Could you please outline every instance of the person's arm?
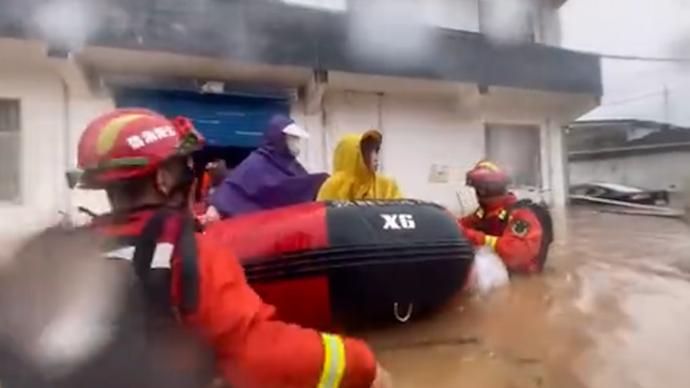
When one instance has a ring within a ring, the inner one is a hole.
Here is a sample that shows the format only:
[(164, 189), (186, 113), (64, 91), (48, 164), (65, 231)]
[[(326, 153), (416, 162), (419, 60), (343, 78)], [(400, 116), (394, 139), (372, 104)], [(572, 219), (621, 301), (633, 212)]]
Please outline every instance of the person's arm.
[(493, 249), (495, 248), (493, 244), (497, 238), (496, 236), (492, 236), (478, 230), (470, 228), (462, 228), (464, 234), (467, 239), (471, 242), (474, 247), (480, 247), (485, 245), (490, 247)]
[(186, 321), (199, 330), (213, 347), (221, 370), (225, 378), (234, 386), (249, 388), (288, 387), (317, 387), (370, 388), (377, 374), (377, 365), (373, 354), (363, 341), (331, 334), (323, 333), (273, 320), (273, 308), (265, 305), (247, 283), (240, 263), (226, 251), (219, 252), (211, 241), (205, 240), (202, 235), (199, 239), (199, 304), (195, 313), (186, 317)]
[(231, 191), (232, 189), (231, 184), (227, 179), (222, 182), (210, 196), (208, 201), (209, 205), (216, 209), (219, 215), (223, 217), (228, 217), (232, 216), (232, 208), (230, 203), (227, 199), (231, 197)]
[(540, 252), (543, 233), (542, 227), (538, 219), (531, 210), (525, 208), (514, 210), (511, 214), (508, 224), (503, 234), (492, 242), (493, 247), (496, 252), (501, 258), (511, 272), (528, 273), (533, 273), (539, 271), (539, 266), (537, 262), (539, 252)]
[(476, 229), (481, 219), (478, 214), (481, 210), (481, 208), (479, 208), (472, 213), (459, 219), (460, 225), (461, 225), (463, 229)]
[(320, 201), (345, 200), (348, 198), (341, 198), (338, 194), (339, 185), (335, 177), (331, 176), (330, 178), (326, 180), (320, 188), (317, 195), (317, 200)]
[(496, 252), (511, 272), (532, 273), (539, 270), (537, 260), (543, 235), (542, 227), (537, 218), (529, 209), (518, 209), (512, 212), (509, 222), (501, 236), (495, 236), (487, 234), (473, 228), (478, 219), (476, 213), (460, 220), (464, 235), (476, 246), (488, 246)]
[(396, 181), (392, 179), (390, 181), (390, 188), (389, 193), (386, 199), (399, 199), (403, 198), (403, 195)]
[(302, 199), (306, 202), (315, 200), (320, 189), (324, 182), (328, 179), (329, 175), (324, 173), (310, 174), (299, 176), (286, 177), (276, 182), (262, 186), (252, 195), (256, 197), (270, 199), (270, 203), (276, 206), (285, 206), (295, 204), (295, 199)]
[(486, 234), (482, 232), (477, 229), (482, 217), (478, 216), (482, 208), (478, 208), (476, 211), (471, 214), (461, 218), (457, 220), (460, 228), (467, 239), (475, 246), (481, 246), (485, 245), (486, 241)]

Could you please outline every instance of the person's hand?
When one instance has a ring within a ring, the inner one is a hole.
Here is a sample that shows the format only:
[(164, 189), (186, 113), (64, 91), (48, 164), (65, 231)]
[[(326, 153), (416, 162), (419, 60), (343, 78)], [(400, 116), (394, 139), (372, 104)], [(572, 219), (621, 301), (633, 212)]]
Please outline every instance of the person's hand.
[(220, 220), (220, 215), (218, 211), (212, 206), (209, 206), (205, 214), (199, 217), (198, 216), (199, 221), (202, 225), (206, 225), (213, 222)]
[(370, 388), (392, 388), (393, 386), (392, 379), (389, 373), (379, 364), (377, 367), (376, 376)]
[(213, 206), (209, 206), (207, 210), (205, 215), (207, 220), (207, 222), (212, 222), (220, 220), (220, 215), (216, 208)]

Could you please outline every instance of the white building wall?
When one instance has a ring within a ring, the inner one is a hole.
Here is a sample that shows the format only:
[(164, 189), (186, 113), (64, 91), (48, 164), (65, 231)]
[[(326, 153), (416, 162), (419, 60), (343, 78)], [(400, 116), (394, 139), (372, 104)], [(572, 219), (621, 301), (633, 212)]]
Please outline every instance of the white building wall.
[(543, 189), (551, 194), (546, 196), (550, 198), (554, 207), (563, 209), (567, 203), (567, 193), (569, 182), (567, 171), (566, 149), (562, 123), (547, 120), (542, 128), (542, 144), (545, 144), (542, 148), (542, 175), (544, 179)]
[[(332, 171), (332, 155), (339, 138), (348, 133), (360, 133), (372, 129), (379, 129), (387, 138), (385, 129), (381, 125), (381, 113), (380, 109), (383, 102), (383, 94), (346, 91), (344, 92), (327, 92), (323, 104), (324, 125), (322, 129), (325, 142), (321, 142), (326, 146), (328, 157), (326, 166), (328, 171)], [(385, 151), (383, 151), (384, 157), (382, 162), (384, 170), (387, 166), (385, 158)]]
[[(464, 172), (484, 156), (484, 129), (478, 116), (471, 119), (462, 116), (451, 101), (427, 100), (417, 100), (411, 97), (392, 97), (385, 100), (383, 107), (384, 117), (383, 122), (386, 139), (383, 152), (384, 156), (385, 172), (396, 178), (406, 196), (437, 202), (457, 213), (471, 211), (460, 207), (456, 194), (460, 190), (464, 188)], [(432, 166), (448, 166), (448, 180), (432, 179)]]
[(630, 156), (604, 159), (575, 161), (569, 164), (570, 178), (571, 184), (585, 183), (595, 181), (601, 181), (618, 183), (652, 189), (660, 189), (681, 190), (685, 189), (685, 183), (690, 176), (688, 168), (690, 164), (690, 151), (676, 151), (653, 154)]
[(76, 214), (76, 206), (83, 204), (96, 210), (107, 209), (103, 194), (95, 192), (69, 191), (64, 173), (76, 165), (76, 145), (80, 134), (89, 120), (113, 106), (110, 99), (93, 96), (77, 78), (78, 68), (68, 60), (47, 58), (40, 44), (0, 39), (0, 49), (3, 59), (0, 63), (0, 98), (20, 99), (21, 116), (20, 124), (21, 138), (20, 166), (21, 186), (21, 197), (17, 203), (0, 203), (0, 243), (5, 243), (4, 248), (12, 248), (20, 238), (62, 220), (61, 213)]
[(18, 203), (0, 203), (0, 243), (6, 243), (10, 236), (24, 235), (58, 219), (58, 212), (61, 208), (60, 198), (64, 197), (66, 190), (60, 185), (63, 149), (64, 119), (64, 104), (63, 90), (59, 77), (47, 67), (36, 63), (20, 63), (4, 59), (0, 63), (0, 98), (16, 99), (20, 100), (20, 120), (21, 142), (20, 161), (21, 193)]
[[(452, 100), (433, 99), (347, 91), (328, 92), (324, 100), (321, 122), (313, 117), (307, 121), (301, 113), (298, 104), (292, 114), (312, 134), (304, 160), (310, 171), (331, 171), (333, 152), (339, 139), (347, 133), (362, 133), (370, 129), (378, 129), (385, 135), (382, 150), (382, 173), (395, 179), (406, 197), (423, 199), (440, 203), (456, 212), (461, 211), (455, 192), (464, 188), (464, 172), (484, 156), (484, 131), (478, 115), (471, 119), (462, 114)], [(433, 165), (449, 167), (449, 176), (446, 182), (432, 182), (430, 176)]]
[[(541, 168), (542, 184), (539, 188), (518, 190), (519, 195), (545, 201), (558, 207), (565, 207), (567, 180), (563, 155), (561, 123), (557, 118), (560, 112), (554, 112), (554, 118), (545, 117), (542, 112), (531, 110), (527, 108), (512, 110), (509, 101), (489, 104), (478, 104), (473, 111), (451, 99), (433, 98), (422, 98), (406, 94), (402, 95), (345, 91), (326, 92), (321, 113), (304, 118), (301, 102), (296, 103), (292, 113), (295, 119), (309, 131), (312, 136), (302, 159), (309, 170), (331, 172), (333, 151), (340, 137), (347, 133), (362, 133), (369, 129), (379, 129), (384, 135), (382, 173), (396, 179), (403, 193), (408, 197), (438, 202), (457, 214), (471, 211), (476, 205), (472, 191), (465, 186), (465, 172), (479, 160), (485, 157), (485, 123), (527, 124), (536, 126), (540, 132)], [(432, 176), (433, 169), (444, 168), (446, 173), (445, 178), (435, 180)]]
[[(363, 77), (350, 75), (351, 80), (339, 86), (327, 89), (320, 109), (305, 116), (304, 101), (295, 101), (292, 114), (313, 136), (301, 159), (311, 171), (331, 171), (332, 154), (339, 137), (348, 132), (361, 133), (369, 129), (378, 129), (384, 133), (383, 173), (396, 179), (406, 196), (439, 202), (458, 214), (470, 211), (474, 206), (472, 192), (464, 186), (464, 173), (478, 160), (485, 157), (484, 128), (487, 123), (530, 124), (540, 128), (543, 187), (545, 200), (560, 206), (565, 198), (560, 125), (590, 104), (587, 96), (541, 93), (526, 90), (493, 88), (485, 95), (480, 95), (475, 86), (439, 82), (402, 88), (400, 80), (381, 77), (374, 86)], [(64, 173), (76, 165), (76, 145), (82, 131), (91, 119), (113, 108), (114, 104), (107, 91), (94, 92), (88, 85), (80, 68), (71, 60), (47, 58), (39, 44), (0, 39), (0, 51), (4, 58), (0, 65), (0, 98), (17, 98), (21, 100), (22, 152), (22, 200), (20, 204), (0, 203), (0, 243), (17, 238), (59, 220), (59, 211), (75, 213), (76, 206), (85, 206), (96, 211), (107, 211), (107, 203), (102, 192), (67, 190)], [(390, 91), (386, 93), (342, 90), (350, 85)], [(159, 76), (175, 76), (175, 71), (160, 71)], [(123, 61), (120, 71), (127, 73), (127, 61)], [(183, 66), (188, 74), (194, 59), (189, 59), (190, 66)], [(199, 77), (207, 73), (199, 67)]]
[[(69, 134), (70, 138), (68, 142), (70, 146), (66, 159), (67, 170), (76, 168), (77, 162), (76, 158), (78, 141), (83, 131), (90, 122), (99, 115), (114, 109), (114, 101), (108, 96), (96, 96), (89, 94), (71, 94), (70, 100)], [(68, 192), (69, 196), (67, 200), (67, 205), (71, 216), (75, 222), (80, 223), (88, 220), (88, 217), (78, 212), (76, 207), (83, 206), (97, 213), (104, 213), (110, 210), (105, 193), (101, 191), (75, 189)]]

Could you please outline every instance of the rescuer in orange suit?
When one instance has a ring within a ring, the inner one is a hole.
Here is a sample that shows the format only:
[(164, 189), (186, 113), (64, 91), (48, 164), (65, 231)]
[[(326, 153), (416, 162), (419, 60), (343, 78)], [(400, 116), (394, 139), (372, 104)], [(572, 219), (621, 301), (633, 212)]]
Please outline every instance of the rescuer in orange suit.
[(480, 161), (466, 176), (467, 185), (475, 189), (479, 207), (474, 213), (459, 220), (467, 238), (476, 246), (488, 246), (496, 252), (511, 273), (531, 274), (541, 272), (544, 264), (553, 235), (550, 217), (546, 208), (527, 200), (519, 201), (516, 196), (507, 190), (510, 180), (508, 174), (494, 163), (489, 161)]
[[(204, 143), (187, 118), (179, 118), (172, 121), (152, 111), (141, 109), (119, 109), (98, 118), (89, 125), (81, 137), (78, 150), (78, 164), (82, 174), (79, 186), (89, 189), (105, 189), (113, 210), (112, 214), (96, 220), (93, 228), (126, 245), (107, 254), (108, 258), (133, 262), (140, 281), (147, 284), (151, 272), (167, 274), (168, 286), (157, 290), (162, 309), (169, 311), (172, 319), (190, 328), (209, 344), (216, 359), (217, 371), (233, 387), (241, 388), (306, 387), (382, 388), (391, 386), (389, 375), (378, 365), (372, 352), (363, 341), (308, 329), (275, 320), (273, 308), (262, 301), (247, 283), (241, 265), (231, 253), (188, 227), (191, 215), (186, 205), (194, 179), (190, 154)], [(151, 285), (145, 284), (147, 293)]]

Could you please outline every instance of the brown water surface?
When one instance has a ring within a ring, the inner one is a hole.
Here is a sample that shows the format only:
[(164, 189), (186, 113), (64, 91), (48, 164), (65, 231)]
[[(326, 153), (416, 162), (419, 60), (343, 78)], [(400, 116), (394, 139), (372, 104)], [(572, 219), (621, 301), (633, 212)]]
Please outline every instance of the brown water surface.
[(389, 329), (363, 333), (374, 346), (381, 360), (394, 376), (396, 387), (530, 388), (534, 387), (651, 388), (690, 388), (690, 228), (676, 220), (603, 214), (584, 209), (576, 209), (570, 212), (565, 239), (554, 245), (546, 273), (538, 277), (516, 279), (510, 286), (483, 297), (460, 297), (448, 309), (434, 317)]

